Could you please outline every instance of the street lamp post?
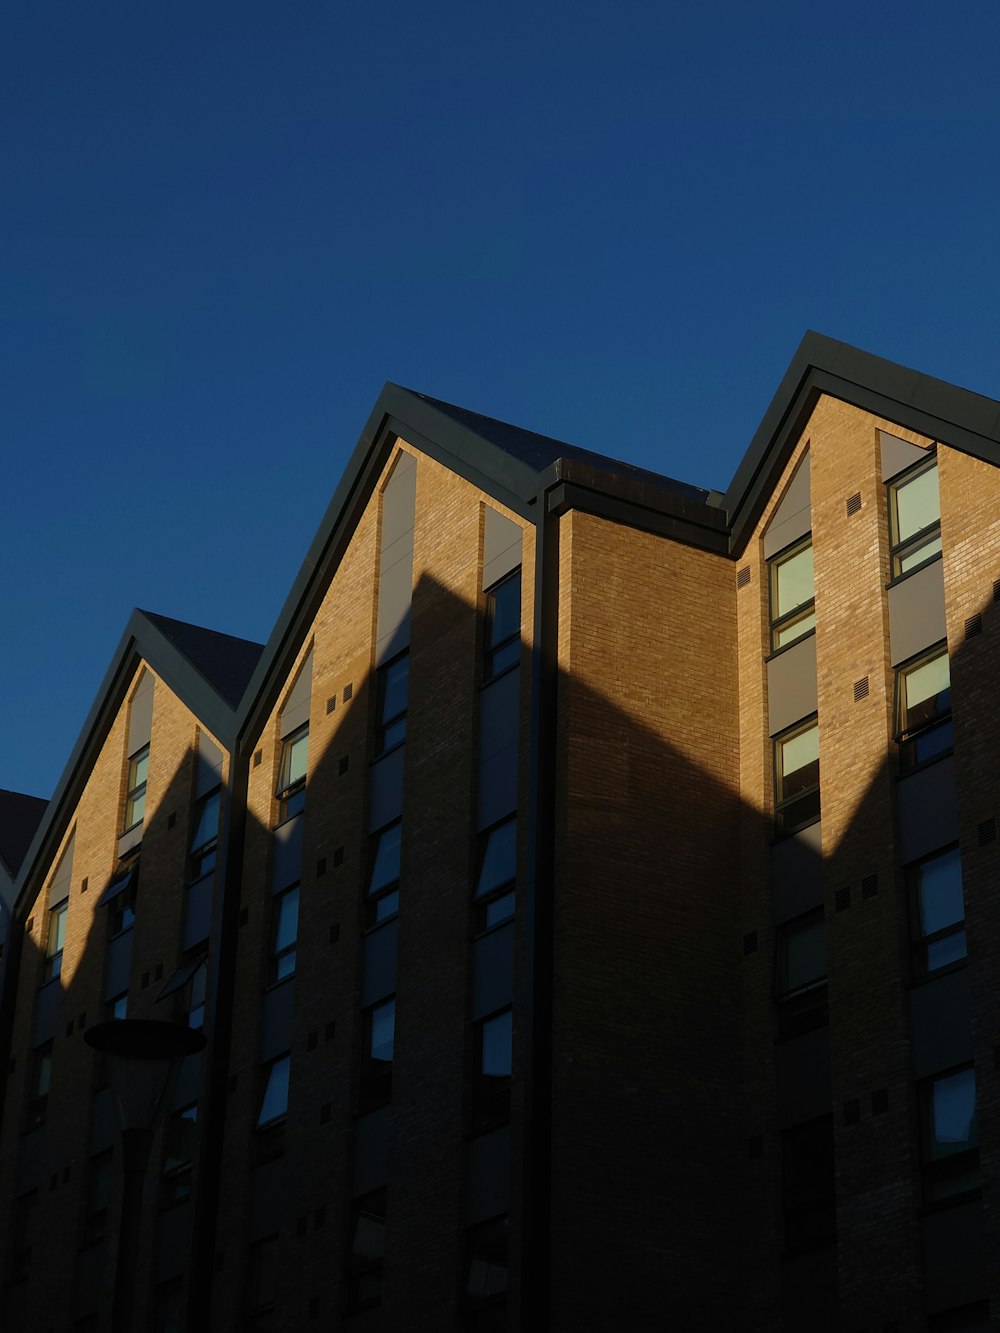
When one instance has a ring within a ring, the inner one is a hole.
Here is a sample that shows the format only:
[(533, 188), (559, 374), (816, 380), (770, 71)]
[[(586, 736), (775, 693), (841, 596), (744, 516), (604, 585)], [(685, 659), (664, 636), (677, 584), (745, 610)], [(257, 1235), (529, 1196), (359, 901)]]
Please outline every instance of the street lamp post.
[(202, 1050), (206, 1043), (202, 1032), (160, 1020), (122, 1019), (97, 1024), (85, 1031), (84, 1040), (106, 1058), (109, 1081), (122, 1132), (124, 1187), (119, 1233), (111, 1329), (113, 1333), (132, 1333), (132, 1318), (143, 1187), (156, 1120), (168, 1100), (184, 1057)]

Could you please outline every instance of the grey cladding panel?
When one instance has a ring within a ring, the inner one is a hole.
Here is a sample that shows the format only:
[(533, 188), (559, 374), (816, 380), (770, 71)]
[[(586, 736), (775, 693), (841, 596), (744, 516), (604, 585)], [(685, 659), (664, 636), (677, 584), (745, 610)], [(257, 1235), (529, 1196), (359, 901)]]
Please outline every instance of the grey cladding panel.
[(764, 556), (769, 559), (811, 531), (810, 487), (810, 456), (806, 452), (770, 522), (764, 536)]
[(773, 901), (773, 917), (775, 925), (779, 925), (823, 904), (824, 900), (821, 823), (817, 823), (774, 844), (770, 850), (770, 870)]
[(381, 519), (381, 548), (388, 547), (414, 528), (416, 482), (416, 459), (409, 453), (400, 451), (382, 494)]
[(192, 1220), (192, 1205), (188, 1201), (161, 1211), (156, 1262), (156, 1282), (165, 1282), (183, 1273), (188, 1263), (191, 1240)]
[(810, 634), (768, 661), (767, 665), (769, 732), (772, 736), (815, 712), (817, 705), (816, 634)]
[(484, 514), (483, 564), (482, 589), (489, 588), (522, 563), (522, 532), (519, 526), (487, 505)]
[(214, 883), (214, 875), (209, 875), (189, 886), (185, 894), (183, 937), (183, 947), (185, 951), (208, 939), (210, 933), (212, 906), (212, 894)]
[(511, 1004), (513, 992), (514, 952), (514, 928), (512, 924), (491, 932), (475, 942), (473, 956), (473, 1019), (477, 1020), (485, 1015)]
[(361, 1005), (367, 1007), (393, 993), (396, 988), (396, 963), (397, 957), (398, 923), (393, 921), (365, 935), (362, 944), (362, 972)]
[(830, 1114), (832, 1106), (832, 1088), (829, 1028), (822, 1028), (781, 1043), (775, 1047), (778, 1100), (778, 1118), (780, 1127), (784, 1128)]
[(53, 1038), (60, 1025), (62, 986), (58, 980), (51, 980), (39, 990), (36, 1003), (32, 1041), (32, 1045), (36, 1047)]
[(154, 694), (154, 680), (150, 672), (144, 670), (130, 702), (127, 753), (130, 757), (150, 742)]
[(133, 931), (129, 929), (108, 942), (106, 962), (104, 998), (109, 1000), (129, 989)]
[(286, 1176), (286, 1162), (282, 1156), (254, 1169), (251, 1185), (251, 1198), (248, 1241), (252, 1243), (283, 1229), (287, 1211)]
[(304, 725), (309, 721), (312, 679), (313, 650), (310, 648), (294, 684), (285, 701), (280, 714), (280, 737), (284, 738)]
[(899, 781), (897, 785), (897, 810), (901, 863), (907, 864), (958, 839), (958, 811), (953, 756), (949, 756)]
[(468, 1153), (467, 1202), (467, 1224), (472, 1226), (508, 1211), (509, 1198), (510, 1150), (510, 1131), (508, 1126), (474, 1139), (469, 1143)]
[(75, 829), (69, 839), (49, 888), (46, 904), (50, 907), (61, 902), (69, 896), (72, 879), (72, 871), (75, 843)]
[(376, 638), (376, 665), (380, 665), (409, 647), (412, 594), (412, 549), (405, 558), (398, 561), (379, 575), (378, 618)]
[(391, 1106), (387, 1105), (357, 1119), (355, 1125), (355, 1131), (352, 1197), (359, 1197), (385, 1185), (388, 1178), (388, 1142), (391, 1119)]
[(961, 969), (914, 987), (909, 994), (912, 1072), (914, 1079), (926, 1078), (973, 1059), (971, 1020), (971, 1006), (967, 972)]
[(982, 1204), (978, 1199), (966, 1204), (926, 1215), (921, 1220), (925, 1299), (928, 1311), (932, 1313), (972, 1304), (988, 1295), (985, 1257), (986, 1253)]
[(271, 893), (275, 894), (297, 882), (301, 879), (302, 850), (304, 831), (304, 817), (301, 813), (285, 821), (274, 829), (272, 851)]
[(380, 562), (376, 640), (376, 664), (380, 664), (408, 647), (412, 588), (413, 531), (415, 515), (416, 461), (410, 454), (401, 453), (382, 494), (380, 544)]
[(405, 744), (376, 761), (370, 768), (369, 828), (372, 832), (402, 815)]
[(916, 463), (928, 457), (928, 450), (910, 443), (885, 431), (879, 430), (882, 480), (886, 482)]
[(893, 666), (904, 661), (946, 637), (946, 625), (942, 560), (937, 559), (889, 588), (888, 593), (891, 656)]
[(124, 857), (129, 852), (141, 844), (143, 835), (143, 824), (139, 824), (128, 832), (119, 837), (117, 847), (119, 857)]
[(268, 1062), (290, 1049), (292, 1044), (293, 1018), (295, 987), (294, 978), (290, 978), (270, 987), (264, 994), (262, 1015), (261, 1062)]
[(194, 795), (197, 800), (222, 783), (223, 752), (205, 732), (199, 733), (197, 760), (197, 771)]

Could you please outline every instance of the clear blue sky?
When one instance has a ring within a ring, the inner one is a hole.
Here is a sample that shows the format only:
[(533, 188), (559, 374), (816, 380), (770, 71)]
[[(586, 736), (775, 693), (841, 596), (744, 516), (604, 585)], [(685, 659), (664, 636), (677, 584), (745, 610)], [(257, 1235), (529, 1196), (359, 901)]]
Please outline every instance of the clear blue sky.
[(482, 6), (454, 0), (223, 3), (9, 0), (0, 17), (0, 403), (3, 521), (0, 785), (48, 796), (65, 763), (133, 605), (264, 640), (382, 383), (387, 379), (706, 486), (725, 487), (806, 327), (1000, 398), (1000, 111), (996, 70), (1000, 17), (996, 3), (840, 3), (584, 0)]

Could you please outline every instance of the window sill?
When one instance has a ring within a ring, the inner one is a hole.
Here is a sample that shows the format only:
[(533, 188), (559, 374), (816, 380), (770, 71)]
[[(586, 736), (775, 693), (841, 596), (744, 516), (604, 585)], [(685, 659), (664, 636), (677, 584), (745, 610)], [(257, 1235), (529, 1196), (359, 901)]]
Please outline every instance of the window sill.
[(776, 649), (772, 649), (769, 653), (765, 655), (765, 664), (769, 663), (779, 657), (786, 653), (811, 637), (815, 637), (817, 628), (813, 627), (789, 643), (783, 645)]
[(893, 576), (885, 586), (887, 591), (899, 585), (937, 561), (941, 561), (943, 553), (939, 551), (933, 554), (912, 568), (898, 575)]

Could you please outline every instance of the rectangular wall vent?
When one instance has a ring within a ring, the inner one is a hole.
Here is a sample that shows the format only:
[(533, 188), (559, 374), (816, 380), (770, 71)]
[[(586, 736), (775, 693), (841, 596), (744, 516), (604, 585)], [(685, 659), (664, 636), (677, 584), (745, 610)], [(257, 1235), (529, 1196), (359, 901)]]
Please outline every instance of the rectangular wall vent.
[(1000, 603), (1000, 579), (993, 581), (993, 599), (995, 603)]
[(744, 956), (748, 956), (756, 952), (758, 947), (758, 935), (756, 930), (746, 933), (743, 937), (743, 952)]
[(751, 581), (751, 570), (749, 564), (739, 569), (737, 576), (737, 588), (742, 589), (749, 585)]
[(889, 1093), (887, 1088), (874, 1091), (871, 1096), (872, 1115), (888, 1112), (889, 1107)]
[(861, 884), (862, 898), (868, 900), (878, 895), (878, 873), (863, 877)]
[(968, 640), (982, 633), (982, 614), (978, 612), (965, 620), (965, 639)]
[(854, 682), (853, 689), (853, 696), (854, 702), (858, 702), (869, 696), (869, 678), (866, 674), (866, 676)]
[(857, 492), (846, 499), (846, 512), (848, 518), (860, 512), (862, 505), (861, 492)]
[(849, 1126), (858, 1124), (860, 1120), (860, 1099), (855, 1098), (844, 1101), (843, 1110), (843, 1122), (845, 1126)]
[(750, 1137), (747, 1141), (747, 1155), (749, 1160), (759, 1160), (763, 1155), (763, 1136), (758, 1134)]
[(978, 842), (979, 846), (986, 846), (996, 840), (996, 817), (991, 817), (978, 825)]
[(835, 896), (835, 911), (840, 912), (846, 910), (850, 907), (851, 899), (851, 891), (849, 885), (837, 890)]
[(326, 713), (329, 714), (335, 710), (336, 706), (336, 695), (334, 694), (327, 699), (326, 706)]

